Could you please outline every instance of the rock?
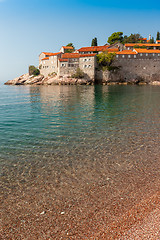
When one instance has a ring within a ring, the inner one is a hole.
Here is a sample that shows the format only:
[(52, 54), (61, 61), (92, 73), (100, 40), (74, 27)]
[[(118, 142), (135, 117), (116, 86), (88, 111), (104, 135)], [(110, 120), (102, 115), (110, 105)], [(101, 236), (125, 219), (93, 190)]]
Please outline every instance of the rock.
[(160, 81), (154, 81), (149, 83), (151, 84), (149, 85), (159, 85), (160, 87)]
[(58, 77), (57, 75), (45, 77), (43, 75), (33, 76), (29, 76), (29, 74), (25, 74), (21, 76), (12, 80), (7, 81), (5, 84), (8, 85), (78, 85), (89, 85), (93, 84), (93, 82), (92, 80), (82, 79), (71, 78), (71, 77), (67, 75), (61, 76)]

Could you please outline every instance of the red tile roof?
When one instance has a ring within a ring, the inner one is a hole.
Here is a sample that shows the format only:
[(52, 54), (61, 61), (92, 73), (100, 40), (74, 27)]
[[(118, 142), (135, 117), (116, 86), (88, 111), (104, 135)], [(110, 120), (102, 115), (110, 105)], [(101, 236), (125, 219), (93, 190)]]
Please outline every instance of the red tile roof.
[(49, 60), (49, 57), (44, 57), (46, 58), (40, 59), (43, 60)]
[(64, 59), (68, 58), (66, 59), (71, 58), (79, 58), (80, 56), (80, 54), (78, 53), (64, 53), (61, 58), (66, 58)]
[(117, 48), (109, 48), (105, 51), (108, 52), (119, 52), (119, 49)]
[(78, 50), (80, 52), (95, 52), (102, 51), (106, 51), (109, 46), (109, 45), (105, 46), (95, 46), (87, 47), (83, 47)]
[(147, 38), (139, 38), (139, 40), (147, 41)]
[(61, 58), (66, 59), (70, 58), (74, 58), (87, 57), (91, 57), (97, 55), (95, 54), (86, 54), (72, 53), (64, 53)]
[(64, 59), (60, 58), (59, 61), (62, 62), (67, 62), (68, 60), (69, 59)]
[(69, 46), (61, 46), (65, 49), (73, 49), (73, 47)]
[(156, 49), (147, 49), (135, 48), (134, 50), (138, 53), (160, 53), (160, 50)]
[(137, 53), (131, 50), (122, 50), (124, 51), (120, 51), (115, 54), (121, 55), (125, 55), (126, 54), (130, 55), (133, 54), (137, 54)]
[(126, 46), (124, 47), (129, 47), (140, 46), (153, 47), (160, 46), (159, 44), (156, 44), (152, 43), (154, 44), (149, 43), (145, 44), (147, 43), (128, 43), (124, 45)]
[(156, 42), (160, 43), (160, 40), (156, 40)]
[(80, 54), (80, 57), (91, 57), (96, 56), (96, 53), (92, 54)]
[(55, 56), (59, 54), (60, 54), (60, 52), (56, 53), (45, 52), (41, 52), (48, 56)]

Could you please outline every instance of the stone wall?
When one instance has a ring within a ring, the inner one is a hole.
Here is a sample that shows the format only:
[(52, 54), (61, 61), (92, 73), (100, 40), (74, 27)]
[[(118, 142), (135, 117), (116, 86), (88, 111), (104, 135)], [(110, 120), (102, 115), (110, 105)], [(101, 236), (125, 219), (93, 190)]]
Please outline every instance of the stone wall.
[(79, 59), (73, 59), (75, 60), (71, 59), (67, 59), (69, 60), (65, 62), (60, 62), (59, 60), (58, 65), (58, 76), (70, 75), (70, 76), (75, 73), (77, 69), (79, 66)]
[(95, 69), (96, 65), (95, 56), (88, 57), (88, 56), (86, 57), (81, 57), (78, 59), (68, 59), (68, 62), (59, 62), (58, 71), (58, 76), (70, 75), (70, 76), (75, 73), (76, 73), (77, 68), (80, 68), (85, 74), (85, 79), (94, 81), (95, 77)]
[(100, 83), (113, 82), (128, 82), (132, 83), (145, 82), (147, 83), (155, 81), (160, 81), (160, 58), (151, 59), (147, 58), (136, 58), (136, 59), (132, 57), (133, 58), (122, 58), (116, 59), (113, 65), (114, 66), (119, 68), (118, 70), (108, 71), (96, 71), (96, 82)]
[(50, 74), (54, 72), (57, 73), (58, 71), (58, 56), (53, 56), (49, 57), (49, 60), (44, 60), (40, 61), (41, 68), (40, 69), (40, 73), (46, 77), (49, 75), (47, 74)]
[(80, 57), (79, 62), (79, 68), (84, 72), (86, 76), (85, 77), (86, 79), (93, 80), (94, 82), (95, 78), (95, 73), (96, 61), (96, 57), (94, 56), (90, 56), (92, 57)]

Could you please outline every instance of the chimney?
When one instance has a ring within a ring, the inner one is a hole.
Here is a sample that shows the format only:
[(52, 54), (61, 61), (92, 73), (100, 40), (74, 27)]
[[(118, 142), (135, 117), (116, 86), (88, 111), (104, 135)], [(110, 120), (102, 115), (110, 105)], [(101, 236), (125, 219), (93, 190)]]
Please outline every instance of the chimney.
[(149, 34), (149, 40), (151, 40), (151, 34)]

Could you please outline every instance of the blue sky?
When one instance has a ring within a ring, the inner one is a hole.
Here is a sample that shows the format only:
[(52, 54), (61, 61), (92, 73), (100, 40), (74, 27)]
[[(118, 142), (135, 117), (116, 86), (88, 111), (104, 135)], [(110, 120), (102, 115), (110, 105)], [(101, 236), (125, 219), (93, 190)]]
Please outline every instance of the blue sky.
[(102, 0), (97, 1), (91, 0), (42, 0), (0, 0), (0, 31), (1, 35), (0, 40), (0, 81), (4, 82), (27, 72), (29, 64), (38, 65), (38, 56), (41, 51), (50, 51), (57, 52), (63, 44), (64, 45), (72, 41), (77, 49), (83, 46), (90, 46), (92, 38), (97, 37), (99, 45), (104, 45), (107, 41), (112, 32), (121, 31), (128, 35), (132, 33), (139, 33), (143, 36), (148, 37), (150, 33), (155, 38), (157, 31), (160, 31), (160, 1), (156, 0), (152, 2), (147, 0), (134, 0), (134, 2), (124, 0), (120, 1), (116, 0), (112, 1)]

